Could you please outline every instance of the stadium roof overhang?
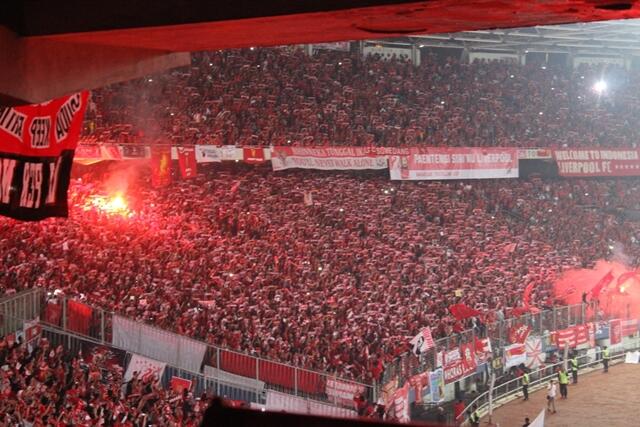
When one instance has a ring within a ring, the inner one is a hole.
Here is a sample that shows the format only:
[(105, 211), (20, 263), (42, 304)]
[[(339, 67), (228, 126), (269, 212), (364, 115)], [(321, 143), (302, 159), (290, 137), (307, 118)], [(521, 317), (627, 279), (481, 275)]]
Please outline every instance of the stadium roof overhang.
[(554, 26), (542, 25), (531, 27), (504, 29), (497, 29), (451, 33), (419, 35), (407, 39), (421, 46), (455, 48), (465, 48), (471, 50), (483, 50), (517, 52), (521, 53), (532, 52), (566, 53), (592, 55), (640, 55), (640, 20), (618, 20), (587, 23), (580, 23)]
[[(221, 1), (199, 0), (115, 0), (90, 2), (78, 0), (14, 0), (0, 6), (0, 100), (13, 103), (42, 101), (82, 88), (93, 88), (189, 63), (189, 56), (182, 52), (259, 45), (263, 46), (344, 40), (360, 40), (419, 34), (455, 33), (460, 31), (485, 30), (485, 43), (502, 43), (500, 34), (491, 29), (634, 18), (640, 17), (640, 1), (636, 0), (440, 0), (418, 1), (394, 0), (237, 0)], [(518, 35), (508, 39), (513, 44)], [(424, 43), (440, 41), (424, 39)], [(565, 38), (566, 43), (577, 41)]]

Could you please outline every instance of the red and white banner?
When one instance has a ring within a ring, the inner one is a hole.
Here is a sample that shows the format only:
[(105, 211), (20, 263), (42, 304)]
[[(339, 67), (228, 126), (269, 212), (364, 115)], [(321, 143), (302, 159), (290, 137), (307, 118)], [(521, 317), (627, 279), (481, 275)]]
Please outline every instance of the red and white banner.
[(444, 379), (446, 384), (452, 383), (472, 374), (476, 371), (477, 365), (475, 354), (475, 343), (468, 343), (466, 344), (462, 344), (459, 349), (447, 352), (445, 358), (445, 364), (443, 368)]
[(42, 329), (39, 323), (39, 318), (29, 321), (25, 321), (23, 324), (25, 340), (26, 343), (30, 343), (39, 339), (42, 333)]
[(158, 381), (161, 380), (166, 364), (165, 363), (154, 360), (135, 354), (133, 354), (128, 366), (124, 377), (125, 381), (130, 380), (133, 376), (134, 371), (138, 373), (138, 378), (154, 376)]
[(552, 332), (551, 335), (551, 342), (555, 344), (559, 348), (563, 348), (566, 346), (573, 348), (580, 345), (585, 344), (590, 342), (590, 336), (589, 325), (578, 325)]
[(390, 176), (392, 180), (437, 180), (460, 179), (511, 178), (518, 178), (518, 155), (516, 149), (506, 148), (462, 148), (426, 148), (420, 149), (414, 148), (410, 149), (410, 154), (406, 156), (389, 156), (389, 162)]
[(523, 344), (527, 339), (530, 333), (531, 329), (529, 326), (523, 325), (515, 325), (509, 328), (509, 339), (512, 344)]
[(377, 157), (368, 149), (361, 147), (331, 147), (317, 148), (295, 147), (272, 147), (271, 152), (271, 159), (273, 170), (276, 171), (293, 168), (328, 170), (352, 170), (387, 169), (387, 159), (384, 157)]
[(622, 340), (622, 324), (620, 319), (612, 319), (609, 323), (609, 331), (610, 345), (614, 345), (620, 343)]
[(632, 149), (574, 149), (570, 150), (554, 150), (553, 155), (558, 167), (559, 176), (570, 177), (617, 176), (635, 176), (640, 175), (640, 151)]
[(245, 163), (252, 164), (260, 164), (265, 162), (265, 154), (263, 148), (243, 148), (243, 158)]
[(423, 373), (410, 377), (408, 381), (412, 388), (414, 389), (416, 402), (421, 404), (423, 397), (423, 393), (428, 394), (430, 390), (429, 385), (429, 372), (423, 372)]
[(195, 177), (197, 174), (197, 165), (195, 151), (195, 147), (178, 147), (177, 149), (179, 168), (183, 179), (189, 179)]
[(410, 342), (413, 347), (412, 352), (417, 355), (421, 354), (434, 347), (434, 341), (431, 332), (430, 327), (424, 327)]
[(163, 187), (169, 185), (172, 177), (171, 172), (171, 150), (170, 146), (164, 145), (160, 145), (156, 146), (153, 146), (151, 150), (151, 182), (154, 187)]
[(505, 358), (504, 367), (508, 368), (522, 364), (526, 363), (527, 356), (525, 344), (514, 344), (504, 348), (504, 360)]
[(327, 378), (325, 392), (329, 399), (329, 401), (336, 401), (339, 405), (353, 408), (355, 404), (353, 399), (356, 395), (364, 392), (364, 386), (354, 383), (344, 381), (334, 378)]
[(638, 320), (634, 319), (630, 319), (632, 320), (622, 320), (621, 324), (622, 332), (622, 336), (630, 336), (635, 335), (638, 331)]
[(408, 397), (409, 391), (408, 383), (403, 388), (396, 390), (393, 397), (394, 419), (400, 422), (408, 422), (411, 420), (410, 415), (410, 410)]
[(489, 338), (478, 339), (476, 336), (475, 348), (476, 356), (476, 363), (482, 363), (486, 362), (489, 356), (492, 352), (491, 343)]

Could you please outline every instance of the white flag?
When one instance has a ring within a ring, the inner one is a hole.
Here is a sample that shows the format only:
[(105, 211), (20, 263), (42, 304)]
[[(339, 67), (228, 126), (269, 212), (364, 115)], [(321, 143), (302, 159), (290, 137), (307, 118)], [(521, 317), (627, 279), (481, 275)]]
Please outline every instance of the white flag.
[(133, 372), (139, 372), (138, 378), (142, 378), (148, 376), (155, 375), (158, 381), (162, 378), (163, 373), (166, 366), (166, 363), (161, 362), (135, 354), (133, 354), (124, 377), (125, 381), (130, 380), (133, 376)]
[(542, 409), (538, 416), (529, 424), (529, 427), (544, 427), (545, 413), (545, 409)]
[(410, 342), (413, 346), (413, 353), (417, 355), (421, 354), (425, 352), (429, 349), (434, 347), (434, 343), (431, 332), (430, 327), (424, 327)]

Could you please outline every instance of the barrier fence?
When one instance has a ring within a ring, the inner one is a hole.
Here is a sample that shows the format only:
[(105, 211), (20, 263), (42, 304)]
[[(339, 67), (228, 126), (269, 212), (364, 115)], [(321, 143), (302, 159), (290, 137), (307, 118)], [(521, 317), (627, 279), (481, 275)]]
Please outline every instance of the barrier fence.
[[(492, 412), (492, 410), (514, 398), (518, 395), (522, 393), (522, 376), (494, 386), (494, 388), (481, 394), (469, 403), (465, 408), (464, 414), (476, 404), (481, 417)], [(529, 373), (529, 394), (543, 388), (548, 384), (551, 379), (557, 379), (557, 368), (564, 367), (565, 361), (561, 361), (554, 364), (547, 365), (544, 367)], [(626, 352), (637, 350), (640, 346), (640, 338), (636, 336), (617, 348), (610, 348), (610, 365), (624, 361)], [(579, 374), (590, 368), (597, 368), (603, 364), (602, 357), (602, 350), (598, 350), (591, 354), (587, 353), (577, 357), (579, 365)]]
[[(353, 406), (353, 398), (356, 392), (361, 392), (372, 401), (376, 401), (376, 391), (373, 386), (342, 378), (326, 373), (306, 369), (214, 346), (140, 322), (130, 320), (123, 317), (72, 299), (49, 296), (42, 308), (41, 322), (59, 330), (86, 337), (100, 343), (107, 344), (166, 363), (176, 369), (196, 375), (211, 372), (215, 375), (230, 378), (232, 383), (246, 383), (246, 379), (253, 380), (255, 395), (260, 395), (262, 388), (259, 384), (265, 384), (267, 390), (272, 390), (312, 400), (314, 402), (348, 407)], [(202, 353), (196, 367), (193, 355)], [(339, 388), (330, 386), (339, 382)]]
[(556, 307), (536, 313), (528, 313), (521, 316), (478, 326), (434, 341), (435, 345), (426, 352), (417, 356), (410, 352), (404, 353), (386, 366), (381, 378), (380, 385), (396, 379), (400, 388), (409, 378), (418, 374), (434, 370), (438, 365), (437, 356), (438, 352), (450, 350), (465, 344), (475, 344), (477, 339), (490, 338), (494, 355), (501, 355), (500, 349), (510, 343), (509, 338), (509, 332), (512, 327), (523, 325), (531, 328), (530, 336), (540, 336), (547, 340), (546, 345), (550, 337), (550, 332), (576, 325), (584, 324), (590, 321), (598, 321), (609, 320), (610, 316), (601, 316), (591, 307), (587, 303), (568, 306)]
[[(6, 313), (23, 314), (26, 319), (39, 317), (49, 332), (67, 333), (68, 348), (74, 348), (74, 340), (83, 339), (153, 358), (167, 364), (171, 370), (193, 378), (197, 389), (214, 390), (223, 394), (233, 386), (246, 390), (245, 397), (249, 396), (251, 402), (259, 402), (265, 391), (271, 390), (337, 406), (352, 407), (354, 394), (362, 392), (370, 401), (377, 401), (378, 390), (374, 386), (336, 377), (330, 374), (310, 370), (214, 346), (139, 322), (134, 322), (117, 315), (72, 299), (56, 297), (37, 288), (0, 300), (0, 315), (10, 318)], [(549, 332), (595, 320), (609, 320), (597, 316), (597, 312), (586, 304), (556, 308), (472, 328), (435, 341), (435, 346), (418, 357), (410, 353), (405, 353), (386, 366), (380, 384), (385, 384), (392, 380), (400, 387), (410, 378), (418, 374), (433, 371), (439, 365), (437, 356), (438, 352), (454, 349), (482, 338), (490, 338), (494, 357), (501, 356), (502, 347), (509, 343), (509, 330), (516, 325), (525, 325), (531, 328), (530, 335), (537, 335), (549, 342)], [(201, 363), (186, 362), (185, 356), (193, 346), (205, 348)], [(4, 332), (19, 327), (19, 322), (3, 321), (0, 325), (0, 331)], [(125, 328), (134, 330), (125, 341), (116, 339)], [(473, 372), (457, 381), (477, 374)], [(160, 352), (150, 351), (158, 347)]]

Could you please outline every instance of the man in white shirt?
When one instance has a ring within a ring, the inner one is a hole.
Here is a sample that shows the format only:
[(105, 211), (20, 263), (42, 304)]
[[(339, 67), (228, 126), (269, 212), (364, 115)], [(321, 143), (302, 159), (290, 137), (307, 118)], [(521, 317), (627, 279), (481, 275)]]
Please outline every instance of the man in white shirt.
[(555, 400), (557, 392), (557, 387), (556, 382), (553, 378), (548, 385), (547, 390), (547, 406), (548, 410), (555, 414), (556, 413)]

